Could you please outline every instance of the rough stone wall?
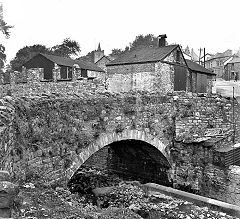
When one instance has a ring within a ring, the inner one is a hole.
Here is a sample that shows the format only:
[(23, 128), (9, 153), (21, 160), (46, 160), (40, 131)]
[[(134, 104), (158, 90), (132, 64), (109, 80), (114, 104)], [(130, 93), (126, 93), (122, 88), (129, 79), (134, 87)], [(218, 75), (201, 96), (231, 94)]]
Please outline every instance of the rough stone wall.
[(192, 92), (195, 93), (196, 93), (197, 89), (197, 74), (194, 72), (190, 73), (192, 74)]
[(97, 79), (103, 81), (101, 80), (105, 80), (105, 73), (104, 72), (100, 72), (87, 70), (87, 73), (88, 77), (97, 78)]
[[(61, 147), (68, 148), (81, 146), (81, 140), (86, 140), (85, 144), (88, 144), (96, 138), (102, 133), (107, 133), (120, 132), (127, 129), (138, 129), (157, 137), (166, 145), (170, 146), (173, 135), (173, 126), (176, 125), (176, 139), (179, 140), (191, 141), (202, 137), (206, 137), (205, 131), (209, 127), (208, 134), (218, 128), (225, 130), (230, 127), (229, 113), (232, 113), (228, 105), (224, 114), (225, 108), (217, 104), (226, 104), (228, 100), (222, 99), (217, 102), (215, 101), (216, 107), (213, 108), (214, 102), (212, 97), (192, 97), (184, 93), (180, 93), (175, 96), (142, 95), (116, 96), (93, 96), (86, 94), (80, 97), (72, 95), (63, 97), (59, 97), (53, 95), (37, 96), (27, 98), (16, 98), (15, 106), (16, 114), (15, 133), (18, 139), (15, 143), (20, 145), (25, 148), (30, 147), (36, 143), (41, 145), (46, 148), (59, 143)], [(208, 125), (209, 118), (213, 121)], [(174, 100), (177, 95), (178, 100)], [(69, 146), (70, 142), (74, 145)], [(210, 110), (206, 112), (205, 108)]]
[[(171, 143), (169, 135), (171, 120), (167, 115), (171, 115), (171, 102), (165, 103), (159, 102), (162, 108), (163, 112), (154, 114), (151, 113), (154, 107), (150, 105), (142, 108), (137, 107), (138, 111), (136, 109), (136, 98), (131, 96), (126, 98), (102, 96), (89, 98), (89, 94), (82, 98), (72, 97), (59, 98), (45, 95), (47, 96), (35, 96), (27, 98), (18, 98), (15, 103), (16, 113), (16, 117), (14, 123), (15, 138), (14, 147), (11, 151), (11, 167), (16, 174), (16, 177), (29, 177), (35, 174), (46, 177), (45, 179), (50, 180), (61, 174), (66, 169), (70, 166), (73, 161), (73, 157), (80, 153), (86, 147), (91, 143), (97, 140), (102, 133), (118, 133), (128, 129), (136, 128), (152, 134), (162, 141), (167, 147)], [(149, 101), (147, 99), (142, 101)]]
[(178, 188), (182, 188), (186, 189), (187, 187), (190, 191), (192, 190), (196, 192), (199, 191), (203, 191), (205, 185), (204, 176), (204, 172), (207, 165), (212, 162), (212, 147), (204, 147), (201, 142), (197, 143), (184, 144), (179, 142), (175, 142), (174, 147), (171, 152), (172, 159), (174, 160), (174, 165), (172, 169), (172, 176), (174, 187)]
[(0, 170), (8, 169), (12, 174), (12, 167), (11, 169), (12, 163), (11, 156), (10, 154), (14, 147), (15, 137), (13, 121), (14, 121), (15, 113), (14, 100), (10, 97), (8, 96), (1, 99), (0, 100)]
[[(185, 60), (179, 48), (178, 48), (175, 50), (164, 59), (164, 61), (169, 63), (173, 63), (175, 64), (186, 68), (186, 91), (189, 92), (193, 92), (192, 89), (192, 81), (191, 83), (192, 78), (190, 72), (187, 67)], [(171, 69), (170, 77), (172, 79), (167, 82), (170, 83), (171, 83), (172, 91), (174, 90), (174, 65), (170, 65), (172, 70)], [(177, 60), (177, 52), (179, 52), (179, 60)], [(165, 70), (164, 68), (163, 75), (167, 75)]]
[(215, 76), (212, 76), (208, 75), (207, 78), (207, 93), (210, 94), (212, 93), (213, 83), (215, 81), (214, 77), (215, 79)]
[(83, 166), (94, 166), (101, 169), (107, 169), (108, 163), (108, 153), (109, 147), (107, 146), (101, 149), (96, 153), (95, 153), (91, 156), (89, 158), (86, 162), (83, 163)]
[(137, 73), (144, 72), (154, 72), (155, 68), (155, 63), (143, 63), (141, 64), (133, 64), (119, 65), (109, 66), (107, 67), (107, 71), (109, 75), (114, 74), (131, 74), (135, 72)]
[(146, 63), (144, 64), (138, 64), (124, 65), (108, 66), (107, 70), (108, 76), (107, 82), (108, 86), (108, 91), (111, 92), (115, 92), (117, 93), (122, 92), (126, 92), (138, 90), (144, 90), (149, 91), (152, 89), (153, 79), (156, 77), (154, 76), (155, 64), (153, 63)]
[(238, 205), (240, 205), (240, 188), (239, 184), (240, 176), (240, 167), (238, 166), (231, 165), (231, 166), (227, 168), (223, 168), (217, 167), (213, 165), (208, 165), (205, 169), (204, 174), (205, 184), (204, 191), (204, 195), (211, 197), (213, 197), (219, 200)]
[(159, 62), (155, 64), (155, 74), (153, 80), (153, 85), (152, 90), (161, 93), (165, 94), (169, 92), (173, 92), (174, 90), (174, 67), (175, 66), (164, 63)]
[(160, 93), (165, 94), (173, 91), (174, 71), (174, 67), (166, 63), (157, 62), (159, 63), (152, 63), (138, 64), (126, 65), (108, 66), (108, 77), (107, 81), (108, 85), (108, 90), (111, 92), (120, 92), (137, 91), (135, 90), (141, 91), (156, 92)]
[(174, 186), (181, 189), (183, 188), (189, 191), (197, 192), (198, 194), (233, 204), (240, 205), (240, 187), (239, 183), (240, 177), (240, 166), (233, 165), (224, 167), (217, 166), (213, 164), (214, 154), (214, 147), (206, 147), (203, 143), (199, 142), (199, 143), (186, 144), (176, 143), (174, 149), (171, 154), (172, 158), (174, 161), (174, 165), (172, 169), (172, 175)]
[[(0, 98), (7, 95), (16, 96), (28, 96), (37, 94), (42, 93), (51, 94), (49, 93), (69, 94), (77, 94), (81, 95), (83, 93), (89, 93), (102, 92), (106, 90), (104, 74), (98, 74), (95, 72), (89, 72), (93, 74), (98, 77), (90, 81), (86, 79), (80, 80), (76, 80), (78, 79), (76, 74), (78, 74), (76, 70), (74, 75), (73, 80), (69, 81), (60, 80), (59, 67), (54, 68), (54, 81), (43, 81), (43, 69), (31, 69), (26, 72), (25, 71), (18, 75), (16, 72), (11, 73), (11, 84), (0, 85)], [(26, 81), (23, 81), (18, 78), (23, 78), (22, 74), (26, 74)]]
[(177, 113), (178, 119), (176, 119), (176, 139), (179, 140), (190, 138), (191, 139), (195, 138), (208, 137), (217, 130), (219, 130), (223, 133), (233, 130), (232, 119), (232, 104), (230, 100), (224, 98), (220, 98), (216, 95), (206, 96), (198, 96), (197, 94), (185, 95), (183, 94), (180, 98), (176, 96), (176, 105), (179, 105), (180, 112)]
[[(167, 56), (164, 60), (164, 61), (173, 63), (177, 63), (181, 65), (186, 66), (185, 59), (183, 55), (182, 54), (181, 50), (178, 48), (176, 49)], [(177, 60), (177, 52), (179, 52), (179, 60)]]
[[(187, 75), (186, 80), (187, 80), (186, 85), (186, 91), (191, 91), (191, 86), (190, 82), (191, 80), (191, 76), (188, 70), (182, 54), (178, 48), (169, 55), (164, 59), (164, 62), (148, 63), (130, 64), (109, 66), (107, 67), (108, 79), (107, 78), (108, 84), (108, 90), (111, 92), (127, 92), (133, 90), (133, 91), (137, 90), (141, 91), (156, 92), (164, 94), (174, 91), (174, 64), (179, 65), (186, 68)], [(176, 60), (177, 54), (177, 50), (180, 52), (179, 61)]]
[(112, 75), (108, 76), (107, 81), (107, 90), (112, 93), (116, 93), (132, 91), (133, 89), (133, 74), (114, 74), (116, 75)]
[[(0, 168), (8, 170), (19, 179), (37, 177), (41, 180), (50, 181), (60, 177), (72, 164), (76, 157), (84, 153), (86, 158), (91, 156), (92, 144), (105, 135), (112, 135), (121, 136), (121, 133), (128, 133), (128, 138), (139, 135), (131, 130), (138, 130), (141, 135), (139, 139), (148, 139), (143, 136), (152, 136), (150, 143), (154, 145), (155, 140), (160, 140), (165, 147), (163, 153), (166, 155), (170, 154), (169, 160), (172, 166), (170, 176), (179, 185), (187, 184), (193, 189), (204, 188), (205, 176), (211, 174), (212, 153), (215, 147), (204, 145), (204, 141), (212, 137), (226, 137), (224, 142), (216, 146), (220, 147), (232, 144), (232, 138), (227, 138), (224, 134), (231, 134), (233, 129), (232, 124), (232, 100), (211, 96), (199, 96), (181, 92), (176, 92), (163, 96), (159, 94), (139, 93), (130, 93), (126, 95), (116, 95), (104, 94), (93, 95), (89, 94), (75, 95), (38, 95), (12, 98), (8, 97), (0, 101), (2, 111), (6, 111), (5, 106), (9, 105), (11, 113), (1, 113), (1, 134), (0, 143), (2, 159)], [(6, 123), (2, 115), (13, 115)], [(228, 173), (224, 170), (222, 173), (225, 178)], [(103, 138), (102, 143), (109, 142)], [(235, 119), (240, 120), (238, 115)]]
[(107, 72), (107, 69), (106, 64), (110, 62), (110, 60), (108, 58), (104, 57), (103, 58), (95, 63), (95, 64), (106, 72)]
[(233, 204), (240, 205), (240, 188), (239, 184), (240, 176), (240, 167), (231, 165), (227, 167), (222, 167), (213, 165), (213, 148), (204, 146), (202, 143), (188, 144), (183, 145), (179, 143), (175, 145), (175, 150), (172, 154), (173, 158), (175, 161), (173, 171), (173, 181), (176, 188), (187, 188), (191, 191), (197, 192), (205, 196)]

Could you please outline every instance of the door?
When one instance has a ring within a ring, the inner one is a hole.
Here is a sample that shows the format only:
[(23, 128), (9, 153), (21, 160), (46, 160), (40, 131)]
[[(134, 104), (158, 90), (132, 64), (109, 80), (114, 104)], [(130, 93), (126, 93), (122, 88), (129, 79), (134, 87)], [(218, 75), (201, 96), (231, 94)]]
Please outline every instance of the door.
[(179, 66), (174, 66), (174, 91), (186, 91), (186, 85), (187, 73), (187, 69), (185, 67)]
[(198, 73), (197, 76), (197, 93), (206, 93), (207, 91), (207, 76), (206, 74), (202, 74)]

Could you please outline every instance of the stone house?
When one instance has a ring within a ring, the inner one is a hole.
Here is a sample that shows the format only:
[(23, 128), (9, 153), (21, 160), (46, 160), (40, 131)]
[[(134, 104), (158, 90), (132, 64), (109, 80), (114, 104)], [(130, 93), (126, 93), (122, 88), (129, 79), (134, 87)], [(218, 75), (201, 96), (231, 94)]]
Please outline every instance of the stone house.
[(230, 50), (228, 50), (222, 53), (218, 53), (207, 58), (207, 60), (205, 62), (205, 67), (211, 71), (212, 71), (217, 74), (216, 75), (217, 78), (223, 78), (224, 72), (224, 63), (228, 61), (232, 56), (232, 51)]
[[(159, 39), (158, 46), (154, 47), (143, 47), (139, 49), (125, 53), (118, 58), (112, 61), (107, 64), (107, 78), (108, 90), (111, 92), (126, 92), (131, 90), (135, 91), (138, 90), (142, 91), (159, 92), (164, 94), (175, 91), (188, 91), (186, 92), (196, 91), (196, 87), (193, 89), (192, 74), (183, 55), (180, 45), (170, 45), (166, 46), (166, 35), (161, 35)], [(209, 91), (211, 90), (206, 88), (204, 90)], [(205, 86), (207, 86), (206, 82)]]
[[(88, 79), (96, 78), (100, 78), (105, 75), (104, 70), (99, 67), (93, 63), (80, 60), (75, 60), (68, 58), (52, 55), (42, 54), (40, 53), (32, 58), (24, 64), (22, 65), (27, 69), (38, 68), (42, 68), (44, 73), (40, 76), (40, 80), (45, 81), (64, 80), (71, 81), (73, 78), (74, 75), (77, 79), (89, 78)], [(57, 74), (55, 75), (53, 74), (53, 70), (55, 70), (58, 69)], [(75, 74), (73, 74), (73, 71), (75, 71)], [(56, 76), (56, 78), (53, 77)]]
[(113, 60), (113, 58), (109, 56), (107, 56), (104, 54), (104, 50), (101, 49), (101, 46), (99, 42), (97, 50), (95, 50), (91, 52), (90, 52), (85, 56), (81, 56), (83, 57), (78, 58), (78, 60), (88, 61), (95, 64), (106, 72), (106, 64)]
[(224, 69), (224, 77), (222, 77), (226, 80), (239, 80), (240, 68), (240, 57), (233, 57), (225, 64)]
[(211, 93), (213, 84), (213, 80), (215, 80), (216, 75), (217, 74), (205, 68), (197, 63), (190, 60), (186, 59), (186, 62), (189, 68), (191, 75), (191, 82), (192, 92), (197, 93)]
[(102, 56), (99, 60), (95, 62), (95, 64), (106, 72), (107, 70), (106, 64), (108, 64), (111, 60), (109, 57), (104, 55), (105, 56)]

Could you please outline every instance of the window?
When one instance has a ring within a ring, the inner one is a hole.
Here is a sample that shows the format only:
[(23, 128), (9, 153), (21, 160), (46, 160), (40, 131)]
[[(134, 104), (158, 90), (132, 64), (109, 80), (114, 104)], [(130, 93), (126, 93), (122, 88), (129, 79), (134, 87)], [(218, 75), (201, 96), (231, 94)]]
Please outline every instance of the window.
[(72, 67), (62, 66), (61, 65), (60, 72), (60, 79), (72, 79)]
[(87, 78), (88, 77), (87, 74), (87, 70), (85, 69), (81, 69), (81, 77)]

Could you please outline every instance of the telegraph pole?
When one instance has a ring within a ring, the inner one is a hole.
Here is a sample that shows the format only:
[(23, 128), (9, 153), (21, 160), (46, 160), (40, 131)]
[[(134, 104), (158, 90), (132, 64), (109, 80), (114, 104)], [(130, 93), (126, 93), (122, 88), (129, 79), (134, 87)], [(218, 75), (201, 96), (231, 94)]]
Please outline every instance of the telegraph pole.
[(200, 47), (200, 52), (199, 59), (199, 63), (200, 65), (201, 55), (201, 51), (202, 49)]
[(233, 124), (233, 142), (235, 145), (235, 128), (236, 130), (235, 121), (235, 106), (234, 105), (235, 101), (234, 103), (235, 93), (235, 89), (234, 91), (235, 87), (233, 85), (233, 94), (232, 98), (233, 110), (233, 118), (232, 116)]
[(204, 48), (204, 65), (203, 65), (205, 68), (205, 57), (206, 55), (205, 50), (205, 46)]

